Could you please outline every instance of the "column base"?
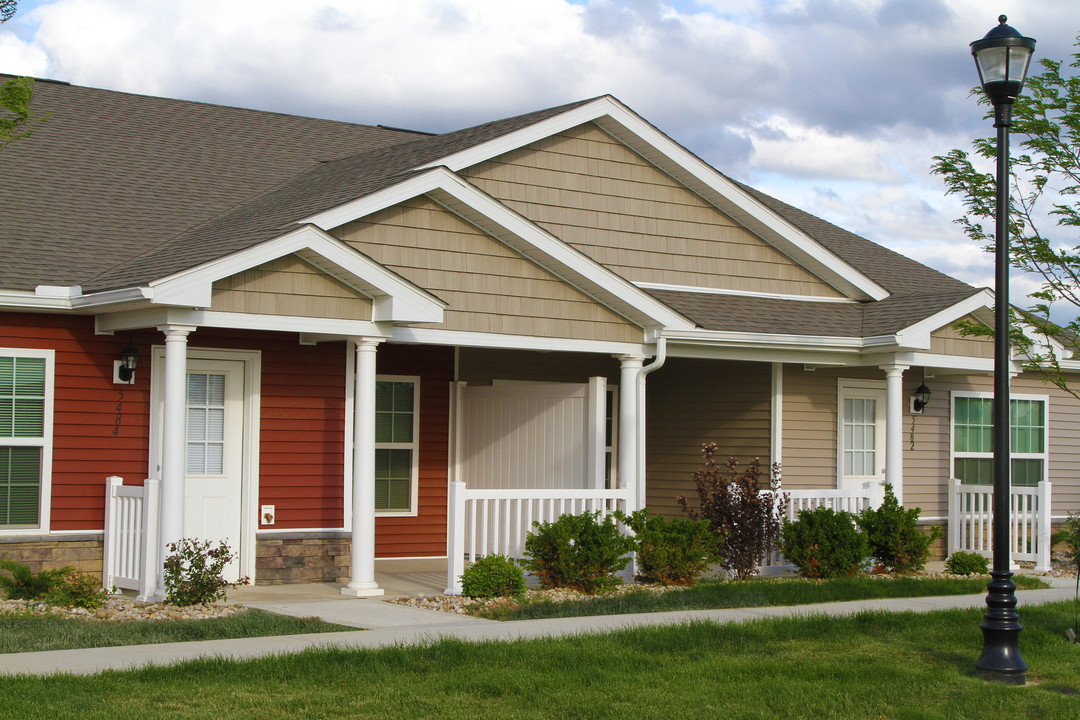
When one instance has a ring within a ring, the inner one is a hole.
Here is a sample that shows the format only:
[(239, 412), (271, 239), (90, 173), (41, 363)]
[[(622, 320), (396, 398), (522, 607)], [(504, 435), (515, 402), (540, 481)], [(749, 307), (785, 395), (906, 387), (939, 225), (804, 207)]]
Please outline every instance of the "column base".
[(351, 582), (340, 590), (341, 594), (352, 597), (368, 597), (383, 596), (385, 592), (384, 589), (378, 587), (376, 582)]

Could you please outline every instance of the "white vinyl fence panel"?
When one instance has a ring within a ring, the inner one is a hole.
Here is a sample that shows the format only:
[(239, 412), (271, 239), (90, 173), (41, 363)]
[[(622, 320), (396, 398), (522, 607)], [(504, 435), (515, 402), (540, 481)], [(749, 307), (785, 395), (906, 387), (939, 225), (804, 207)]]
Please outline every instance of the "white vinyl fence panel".
[[(1023, 561), (1033, 562), (1037, 571), (1050, 570), (1051, 534), (1050, 510), (1051, 482), (1043, 481), (1035, 487), (1012, 487), (1010, 495), (1010, 551), (1012, 563)], [(993, 485), (967, 485), (953, 478), (949, 493), (948, 554), (960, 551), (974, 552), (993, 559)]]
[(157, 555), (158, 479), (146, 479), (143, 486), (125, 486), (121, 477), (111, 476), (107, 478), (103, 558), (103, 587), (137, 590), (139, 600), (151, 600), (156, 579)]

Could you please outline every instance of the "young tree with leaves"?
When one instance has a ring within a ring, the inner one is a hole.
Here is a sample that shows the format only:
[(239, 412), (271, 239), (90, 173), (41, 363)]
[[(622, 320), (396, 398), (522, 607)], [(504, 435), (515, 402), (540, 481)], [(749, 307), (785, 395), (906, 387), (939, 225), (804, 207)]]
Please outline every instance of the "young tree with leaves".
[[(1041, 371), (1054, 383), (1076, 395), (1061, 371), (1058, 354), (1052, 351), (1054, 343), (1064, 346), (1068, 354), (1080, 349), (1080, 323), (1076, 318), (1064, 326), (1050, 321), (1051, 305), (1064, 300), (1080, 313), (1080, 198), (1080, 51), (1063, 71), (1063, 62), (1041, 58), (1042, 73), (1030, 77), (1013, 107), (1011, 130), (1021, 152), (1013, 154), (1011, 166), (1010, 251), (1012, 265), (1042, 277), (1042, 289), (1030, 295), (1034, 303), (1028, 311), (1014, 314), (1013, 342), (1029, 356), (1028, 368)], [(994, 173), (977, 170), (968, 152), (956, 149), (933, 159), (932, 172), (943, 177), (949, 194), (960, 196), (966, 208), (965, 216), (957, 220), (967, 235), (993, 253), (995, 248), (996, 181)], [(996, 156), (996, 137), (974, 140), (972, 156), (992, 161)], [(993, 328), (967, 323), (961, 328), (969, 334), (993, 335)], [(981, 103), (988, 106), (990, 102), (976, 89)], [(1024, 334), (1022, 324), (1035, 332)], [(994, 116), (991, 108), (986, 118)]]
[[(35, 115), (29, 111), (33, 93), (33, 79), (24, 77), (13, 79), (0, 85), (0, 151), (8, 143), (16, 139), (30, 136), (32, 129), (32, 123), (36, 121), (44, 121), (46, 117)], [(0, 24), (7, 21), (15, 14), (17, 0), (0, 0)]]

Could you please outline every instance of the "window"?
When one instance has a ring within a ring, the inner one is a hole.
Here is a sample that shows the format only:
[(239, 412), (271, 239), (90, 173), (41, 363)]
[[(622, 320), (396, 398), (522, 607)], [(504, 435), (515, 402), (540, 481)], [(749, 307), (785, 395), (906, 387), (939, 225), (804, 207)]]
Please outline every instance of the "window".
[(225, 423), (225, 374), (189, 373), (187, 395), (187, 448), (186, 471), (188, 475), (220, 474), (224, 473)]
[(375, 510), (390, 513), (415, 513), (418, 471), (419, 378), (381, 377), (376, 380), (375, 463)]
[[(953, 395), (953, 476), (968, 484), (993, 484), (993, 399), (991, 395)], [(1046, 478), (1046, 397), (1021, 396), (1010, 399), (1010, 444), (1012, 484), (1018, 486), (1034, 486)]]
[(51, 351), (0, 350), (0, 529), (43, 528), (48, 524), (48, 504), (41, 501), (48, 497), (51, 460), (53, 357)]

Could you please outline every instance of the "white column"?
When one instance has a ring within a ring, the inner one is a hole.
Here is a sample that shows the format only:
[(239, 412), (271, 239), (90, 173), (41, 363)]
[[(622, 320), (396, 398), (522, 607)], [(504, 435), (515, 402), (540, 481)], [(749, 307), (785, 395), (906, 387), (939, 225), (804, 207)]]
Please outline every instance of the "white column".
[(904, 365), (884, 365), (880, 368), (886, 372), (886, 438), (885, 483), (892, 486), (893, 492), (899, 502), (903, 503), (903, 448), (902, 444), (903, 436), (903, 372), (909, 367)]
[(775, 361), (772, 365), (770, 447), (770, 479), (771, 477), (771, 466), (782, 462), (783, 416), (783, 363)]
[[(165, 334), (165, 365), (159, 517), (159, 543), (161, 562), (169, 556), (168, 545), (183, 537), (184, 521), (186, 458), (187, 337), (196, 328), (192, 326), (167, 325), (156, 328)], [(163, 596), (164, 592), (163, 578), (159, 576), (156, 586)], [(155, 566), (160, 573), (161, 563)]]
[(601, 490), (605, 488), (605, 459), (607, 382), (605, 376), (589, 377), (586, 419), (588, 483), (590, 487)]
[(620, 355), (619, 421), (618, 475), (620, 488), (631, 490), (632, 511), (644, 506), (638, 475), (638, 446), (642, 440), (639, 435), (638, 381), (642, 370), (644, 357), (640, 355)]
[(355, 338), (356, 356), (354, 390), (353, 461), (351, 563), (351, 581), (340, 591), (345, 595), (360, 597), (383, 595), (384, 591), (377, 586), (374, 576), (375, 532), (375, 495), (374, 480), (375, 458), (375, 422), (376, 350), (380, 340), (368, 338)]

